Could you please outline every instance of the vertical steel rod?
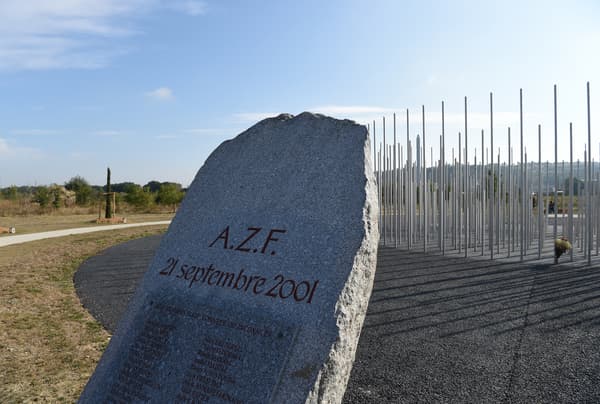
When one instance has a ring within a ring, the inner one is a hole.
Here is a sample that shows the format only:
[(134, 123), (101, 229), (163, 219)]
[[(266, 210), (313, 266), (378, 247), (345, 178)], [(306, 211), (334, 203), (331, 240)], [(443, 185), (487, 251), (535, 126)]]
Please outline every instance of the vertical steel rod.
[(593, 219), (590, 214), (588, 218), (588, 211), (592, 210), (592, 186), (593, 182), (592, 179), (592, 175), (591, 142), (591, 126), (590, 103), (590, 84), (591, 83), (587, 82), (587, 117), (588, 139), (588, 179), (589, 183), (586, 183), (587, 197), (587, 201), (586, 220), (588, 223), (588, 246), (587, 261), (588, 265), (591, 265), (591, 254), (593, 241), (592, 222)]
[(423, 104), (422, 106), (422, 150), (423, 184), (420, 196), (420, 200), (421, 206), (423, 210), (423, 223), (424, 229), (423, 236), (423, 251), (427, 252), (428, 227), (427, 208), (427, 181), (426, 158), (426, 147), (425, 124), (425, 109)]
[(408, 193), (406, 202), (408, 207), (407, 214), (407, 218), (408, 224), (407, 228), (408, 248), (410, 250), (412, 243), (413, 232), (414, 232), (412, 219), (413, 215), (412, 194), (412, 161), (409, 131), (409, 111), (407, 107), (406, 112), (406, 128), (407, 150), (407, 175), (406, 184)]
[(442, 101), (442, 137), (441, 160), (441, 187), (442, 191), (441, 194), (441, 221), (440, 225), (441, 229), (441, 245), (442, 255), (445, 255), (445, 235), (446, 215), (445, 196), (446, 192), (445, 177), (445, 121), (444, 110), (444, 101)]
[(542, 212), (542, 205), (541, 203), (542, 199), (541, 166), (541, 124), (538, 124), (538, 176), (537, 197), (538, 237), (538, 260), (541, 259), (542, 248), (543, 244), (543, 240), (542, 233), (543, 235)]
[(496, 241), (496, 246), (497, 250), (496, 251), (499, 256), (500, 252), (499, 250), (500, 246), (500, 204), (501, 186), (500, 163), (500, 148), (498, 148), (497, 162), (496, 173), (498, 179), (497, 182), (497, 190), (496, 194), (495, 203), (497, 204), (496, 209), (496, 225), (495, 223), (496, 233), (495, 237)]
[(511, 208), (514, 197), (512, 186), (512, 157), (511, 138), (511, 134), (510, 127), (508, 127), (508, 185), (509, 199), (507, 209), (508, 207), (508, 234), (507, 232), (508, 240), (507, 257), (511, 257), (511, 232), (514, 225), (512, 216), (513, 212)]
[(481, 255), (484, 256), (485, 246), (485, 207), (486, 199), (487, 191), (486, 193), (487, 188), (485, 178), (486, 180), (485, 165), (485, 159), (484, 152), (485, 154), (484, 143), (484, 131), (482, 128), (481, 133), (481, 187), (481, 225)]
[(490, 259), (494, 260), (494, 204), (495, 192), (494, 185), (493, 142), (493, 94), (494, 93), (490, 92), (490, 142), (491, 140), (490, 149), (490, 167), (491, 177), (489, 181), (490, 183), (489, 208), (489, 221), (488, 226), (489, 228), (488, 233), (489, 237)]
[(463, 203), (462, 195), (463, 191), (462, 186), (462, 136), (459, 131), (458, 163), (458, 171), (456, 175), (457, 179), (457, 197), (458, 205), (457, 203), (458, 213), (458, 218), (457, 222), (458, 232), (458, 252), (461, 253), (462, 251), (462, 212), (464, 201)]
[(557, 223), (558, 215), (557, 202), (558, 180), (558, 176), (557, 139), (558, 135), (557, 134), (557, 87), (555, 83), (554, 88), (554, 158), (554, 191), (553, 195), (554, 217), (553, 240), (557, 240)]
[(397, 114), (393, 113), (393, 156), (392, 175), (392, 179), (393, 205), (393, 209), (394, 215), (393, 222), (394, 236), (395, 248), (398, 248), (398, 208), (397, 189), (398, 185), (397, 176), (397, 158), (396, 151), (397, 147), (396, 130), (396, 115)]
[(525, 165), (524, 165), (523, 142), (523, 112), (522, 93), (522, 89), (520, 89), (520, 137), (521, 149), (520, 147), (521, 155), (521, 178), (520, 182), (521, 186), (521, 193), (520, 226), (520, 261), (523, 261), (524, 254), (525, 240), (525, 236), (524, 232), (525, 226), (525, 194), (524, 171)]
[(465, 181), (466, 185), (464, 193), (464, 200), (465, 220), (464, 224), (465, 230), (465, 257), (469, 256), (468, 255), (468, 250), (470, 246), (470, 229), (469, 216), (470, 194), (470, 177), (469, 173), (468, 152), (468, 143), (467, 120), (467, 98), (465, 95), (464, 100), (464, 120), (465, 142)]
[[(573, 195), (574, 191), (573, 176), (573, 142), (572, 121), (569, 125), (570, 143), (570, 151), (569, 186), (569, 220), (568, 227), (569, 225), (568, 234), (569, 240), (574, 247), (573, 228)], [(573, 247), (569, 251), (570, 257), (570, 261), (573, 262)]]

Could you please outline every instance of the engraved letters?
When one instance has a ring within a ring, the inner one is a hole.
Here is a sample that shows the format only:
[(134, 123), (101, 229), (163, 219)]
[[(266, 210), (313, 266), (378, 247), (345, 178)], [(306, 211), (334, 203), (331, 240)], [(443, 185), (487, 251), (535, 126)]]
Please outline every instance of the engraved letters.
[(284, 300), (288, 299), (311, 304), (320, 280), (305, 280), (299, 281), (287, 278), (280, 274), (270, 277), (247, 273), (243, 268), (236, 272), (230, 272), (215, 268), (213, 264), (206, 266), (193, 265), (186, 263), (180, 263), (180, 258), (169, 257), (164, 265), (159, 271), (159, 275), (170, 277), (175, 272), (174, 278), (186, 282), (189, 288), (197, 284), (213, 287), (218, 287), (235, 290), (252, 295), (261, 295)]
[[(278, 233), (281, 234), (287, 233), (285, 229), (279, 229), (273, 228), (269, 230), (268, 234), (262, 243), (252, 240), (264, 229), (261, 227), (248, 227), (247, 232), (240, 243), (236, 245), (233, 241), (230, 242), (230, 226), (227, 226), (209, 245), (208, 247), (217, 247), (221, 245), (225, 249), (243, 252), (248, 252), (265, 254), (270, 243), (278, 241), (280, 239), (274, 236)], [(276, 254), (275, 249), (268, 252), (271, 256)]]

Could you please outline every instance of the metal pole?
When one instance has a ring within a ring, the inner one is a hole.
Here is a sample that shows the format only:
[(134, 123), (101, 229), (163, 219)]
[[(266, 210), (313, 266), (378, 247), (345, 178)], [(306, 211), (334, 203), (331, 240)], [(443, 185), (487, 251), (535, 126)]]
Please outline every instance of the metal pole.
[(471, 215), (472, 225), (474, 234), (473, 251), (477, 251), (478, 245), (480, 245), (481, 235), (481, 222), (480, 224), (481, 216), (481, 205), (480, 201), (481, 197), (481, 190), (479, 185), (480, 176), (478, 160), (478, 152), (477, 148), (474, 148), (474, 160), (472, 170), (471, 169), (472, 175), (471, 183), (472, 203), (473, 211)]
[(489, 229), (488, 231), (489, 237), (490, 259), (494, 260), (494, 203), (493, 201), (495, 196), (494, 181), (493, 146), (493, 94), (494, 93), (490, 92), (490, 138), (491, 142), (490, 147), (490, 166), (491, 170), (490, 189), (489, 204), (490, 208), (489, 217), (489, 224), (488, 222)]
[(485, 169), (485, 159), (484, 152), (485, 154), (484, 145), (484, 131), (482, 128), (481, 133), (481, 202), (480, 200), (481, 206), (481, 255), (484, 256), (485, 244), (485, 206), (487, 194), (486, 178)]
[[(402, 166), (404, 161), (403, 156), (403, 148), (399, 142), (398, 146), (399, 154), (399, 180), (400, 178), (399, 187), (400, 192), (399, 201), (399, 209), (401, 214), (402, 212), (402, 208), (404, 205), (404, 212), (406, 212), (406, 199), (405, 176), (405, 172)], [(400, 237), (402, 241), (402, 239), (406, 226), (405, 214), (402, 213), (400, 217), (401, 223), (401, 228)]]
[(584, 205), (583, 228), (583, 233), (582, 237), (584, 257), (587, 257), (588, 249), (588, 226), (589, 228), (588, 219), (588, 209), (589, 209), (587, 196), (589, 188), (588, 167), (589, 161), (588, 163), (587, 145), (585, 145), (584, 150), (584, 187), (585, 197), (583, 198), (585, 202)]
[(436, 212), (437, 207), (435, 203), (435, 185), (437, 180), (435, 177), (436, 170), (435, 169), (435, 165), (433, 161), (433, 147), (429, 147), (431, 170), (430, 168), (431, 177), (430, 181), (431, 185), (429, 192), (429, 206), (430, 212), (429, 226), (431, 230), (431, 234), (429, 237), (433, 240), (435, 239), (436, 219)]
[(463, 207), (462, 190), (462, 146), (461, 142), (462, 138), (461, 133), (459, 132), (458, 163), (457, 183), (458, 183), (457, 189), (458, 207), (458, 221), (457, 219), (458, 227), (458, 247), (459, 253), (461, 253), (462, 243), (462, 205)]
[(593, 181), (592, 180), (592, 173), (591, 144), (591, 126), (590, 103), (590, 84), (591, 83), (587, 82), (587, 116), (588, 138), (588, 179), (590, 185), (586, 184), (587, 195), (586, 220), (588, 223), (588, 248), (587, 259), (588, 265), (591, 265), (591, 255), (593, 239), (592, 224), (592, 215), (588, 219), (588, 214), (592, 209), (591, 190)]
[(423, 185), (421, 195), (421, 205), (423, 209), (423, 220), (424, 230), (423, 251), (427, 252), (428, 231), (427, 204), (427, 181), (426, 158), (426, 146), (425, 123), (425, 112), (424, 105), (422, 105), (422, 143), (423, 175)]
[(412, 193), (412, 153), (409, 136), (409, 111), (410, 110), (406, 109), (406, 128), (407, 150), (407, 181), (406, 179), (408, 196), (407, 197), (407, 201), (408, 206), (407, 215), (408, 224), (407, 229), (408, 249), (410, 250), (412, 243), (412, 236), (413, 230), (412, 226), (413, 222), (412, 220), (413, 216)]
[(520, 261), (523, 261), (525, 242), (525, 236), (524, 232), (525, 228), (525, 197), (524, 168), (523, 141), (523, 112), (522, 93), (522, 89), (520, 89), (520, 127), (521, 159), (521, 200), (520, 230), (521, 228), (520, 237)]
[(528, 160), (527, 151), (525, 147), (525, 165), (523, 183), (524, 183), (523, 190), (523, 210), (524, 218), (523, 222), (524, 228), (524, 235), (525, 235), (523, 244), (524, 246), (524, 250), (525, 256), (528, 252), (529, 240), (529, 229), (530, 231), (529, 222), (530, 217), (529, 212), (529, 198), (528, 175)]
[(452, 148), (452, 158), (451, 163), (453, 166), (451, 184), (452, 182), (452, 189), (451, 193), (452, 193), (451, 199), (452, 205), (452, 239), (453, 249), (456, 249), (456, 236), (457, 232), (456, 219), (457, 215), (456, 202), (456, 170), (457, 166), (455, 157), (454, 148)]
[(508, 182), (508, 190), (510, 198), (509, 199), (507, 209), (508, 207), (508, 230), (507, 237), (508, 235), (508, 240), (507, 256), (510, 257), (511, 253), (511, 231), (513, 228), (513, 220), (512, 216), (513, 212), (511, 208), (514, 197), (512, 186), (512, 157), (511, 138), (511, 134), (510, 127), (508, 127)]
[(381, 195), (381, 182), (378, 167), (377, 143), (376, 140), (376, 124), (374, 119), (373, 122), (373, 142), (374, 164), (374, 169), (376, 177), (377, 183), (377, 196), (379, 207), (379, 232), (381, 235), (382, 225), (382, 218)]
[[(574, 191), (573, 176), (573, 140), (572, 123), (569, 124), (570, 142), (570, 158), (569, 181), (569, 229), (568, 233), (569, 241), (574, 245), (573, 230), (573, 195)], [(573, 248), (569, 249), (570, 257), (570, 261), (573, 262)]]
[[(546, 236), (548, 221), (549, 214), (550, 188), (549, 164), (549, 163), (548, 159), (546, 165), (546, 177), (545, 175), (546, 183), (546, 195), (545, 218), (544, 220), (545, 224), (544, 231), (544, 236)], [(553, 241), (552, 240), (551, 246), (553, 245)]]
[(442, 141), (442, 137), (440, 134), (439, 141), (439, 146), (440, 156), (438, 160), (438, 202), (437, 204), (439, 216), (438, 220), (439, 224), (438, 229), (438, 249), (442, 252), (442, 238), (443, 234), (442, 229), (442, 225), (443, 215), (441, 207), (442, 205), (443, 192), (443, 188), (442, 183), (443, 185), (442, 171), (443, 173), (442, 164), (442, 147), (443, 149)]
[(384, 174), (383, 195), (384, 223), (383, 239), (384, 245), (387, 245), (387, 238), (386, 234), (388, 229), (387, 224), (387, 219), (388, 213), (386, 204), (387, 204), (388, 189), (387, 188), (387, 157), (386, 132), (385, 117), (384, 115), (382, 124), (383, 128), (383, 165), (384, 171), (383, 176)]
[(557, 140), (557, 87), (555, 83), (554, 88), (554, 158), (555, 156), (554, 165), (554, 198), (553, 202), (554, 208), (554, 219), (553, 236), (553, 240), (557, 240), (557, 220), (558, 216), (557, 203), (558, 177)]
[(442, 255), (445, 255), (445, 234), (446, 214), (445, 197), (446, 191), (445, 178), (445, 128), (444, 105), (444, 101), (442, 101), (442, 137), (441, 160), (441, 185), (442, 189), (441, 196), (441, 224), (440, 222), (441, 230), (441, 245)]
[(407, 146), (406, 186), (407, 190), (407, 198), (406, 202), (407, 206), (407, 231), (408, 249), (410, 250), (412, 245), (413, 235), (413, 212), (414, 206), (412, 202), (413, 193), (412, 184), (412, 149), (410, 141), (408, 141)]
[(395, 248), (398, 248), (398, 210), (397, 189), (398, 183), (397, 179), (396, 146), (397, 142), (396, 135), (396, 115), (397, 114), (393, 113), (393, 158), (392, 173), (393, 209), (394, 215), (393, 226), (394, 240), (395, 244)]
[(497, 203), (496, 210), (496, 240), (497, 254), (500, 255), (499, 247), (500, 249), (500, 204), (501, 186), (500, 163), (500, 148), (498, 148), (497, 163), (497, 178), (498, 178), (497, 182), (496, 203)]
[(541, 201), (542, 196), (541, 170), (541, 124), (538, 124), (538, 183), (537, 192), (538, 226), (538, 260), (541, 259), (541, 254), (542, 250), (543, 240), (542, 233), (543, 235), (542, 212), (542, 206)]
[(507, 198), (508, 192), (506, 187), (507, 183), (506, 175), (507, 173), (506, 162), (502, 162), (502, 181), (501, 204), (502, 202), (501, 211), (501, 215), (502, 231), (501, 229), (502, 237), (502, 248), (506, 248), (506, 222), (507, 214), (506, 216), (507, 202)]
[(464, 109), (465, 151), (465, 178), (466, 188), (464, 194), (464, 198), (465, 220), (464, 224), (465, 230), (465, 257), (469, 256), (468, 255), (468, 251), (470, 244), (470, 230), (469, 215), (470, 193), (470, 178), (469, 174), (468, 151), (468, 143), (467, 120), (467, 98), (465, 95), (464, 100)]
[(397, 157), (396, 178), (396, 221), (397, 233), (398, 245), (400, 245), (402, 241), (402, 223), (401, 219), (402, 209), (402, 167), (401, 150), (400, 141), (398, 140), (396, 144), (395, 149)]

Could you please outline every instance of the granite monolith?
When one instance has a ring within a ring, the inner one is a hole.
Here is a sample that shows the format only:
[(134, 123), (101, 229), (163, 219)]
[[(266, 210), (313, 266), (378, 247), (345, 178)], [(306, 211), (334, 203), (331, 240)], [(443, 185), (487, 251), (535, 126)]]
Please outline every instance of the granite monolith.
[(80, 398), (80, 403), (111, 402), (153, 402), (268, 403), (342, 402), (373, 283), (378, 241), (378, 206), (367, 128), (352, 122), (304, 112), (296, 117), (285, 114), (261, 121), (232, 140), (222, 143), (199, 170), (106, 350)]

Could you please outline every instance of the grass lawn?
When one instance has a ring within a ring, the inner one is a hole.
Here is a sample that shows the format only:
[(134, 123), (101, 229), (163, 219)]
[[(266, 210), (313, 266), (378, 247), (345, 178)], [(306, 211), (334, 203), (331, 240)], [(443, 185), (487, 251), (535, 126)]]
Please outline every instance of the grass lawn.
[[(64, 229), (81, 227), (98, 226), (95, 222), (97, 215), (91, 214), (83, 215), (38, 215), (26, 216), (0, 217), (0, 226), (7, 227), (15, 227), (17, 234), (22, 234)], [(160, 214), (131, 214), (121, 215), (126, 217), (128, 223), (135, 223), (155, 221), (171, 220), (175, 214), (158, 213)], [(0, 237), (11, 237), (7, 234), (0, 234)]]
[(73, 274), (83, 260), (110, 246), (130, 239), (162, 233), (167, 229), (162, 225), (102, 232), (44, 240), (0, 248), (0, 403), (43, 402), (72, 402), (76, 401), (99, 359), (109, 340), (110, 336), (94, 318), (82, 307), (74, 289)]

